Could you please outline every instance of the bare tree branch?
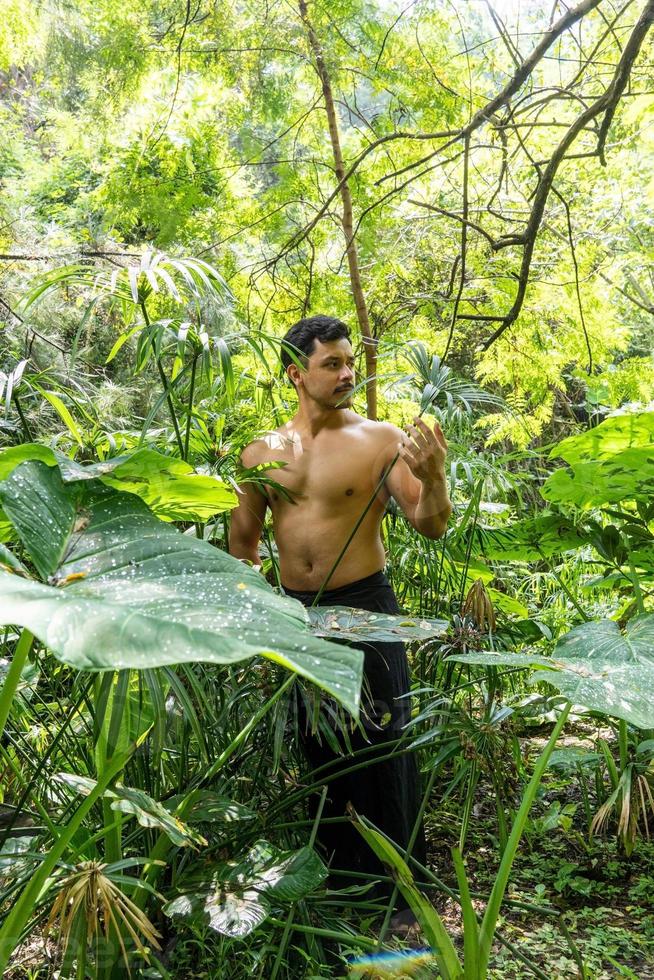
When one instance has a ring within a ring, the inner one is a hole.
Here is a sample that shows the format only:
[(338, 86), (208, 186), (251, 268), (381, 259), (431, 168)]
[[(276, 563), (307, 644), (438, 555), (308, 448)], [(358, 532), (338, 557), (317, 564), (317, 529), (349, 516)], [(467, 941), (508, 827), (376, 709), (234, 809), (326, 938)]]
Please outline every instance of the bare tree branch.
[(444, 351), (441, 360), (445, 361), (451, 345), (457, 321), (457, 317), (462, 296), (465, 285), (467, 249), (469, 191), (469, 175), (470, 135), (466, 134), (464, 142), (463, 194), (463, 208), (461, 228), (460, 271), (459, 284), (453, 308), (448, 336)]
[[(570, 147), (578, 135), (590, 121), (603, 114), (611, 120), (620, 97), (627, 83), (631, 69), (646, 37), (654, 22), (654, 0), (648, 0), (625, 46), (611, 83), (602, 95), (582, 113), (574, 121), (552, 155), (540, 178), (536, 191), (529, 221), (523, 234), (510, 236), (510, 244), (522, 244), (524, 248), (516, 295), (513, 305), (499, 326), (483, 344), (483, 349), (487, 350), (517, 319), (524, 301), (536, 239), (548, 197), (556, 174)], [(599, 143), (594, 155), (600, 155), (601, 148)]]
[(459, 213), (451, 211), (435, 205), (409, 198), (408, 203), (418, 206), (466, 224), (470, 228), (474, 230), (484, 237), (493, 248), (495, 245), (496, 241), (482, 226)]

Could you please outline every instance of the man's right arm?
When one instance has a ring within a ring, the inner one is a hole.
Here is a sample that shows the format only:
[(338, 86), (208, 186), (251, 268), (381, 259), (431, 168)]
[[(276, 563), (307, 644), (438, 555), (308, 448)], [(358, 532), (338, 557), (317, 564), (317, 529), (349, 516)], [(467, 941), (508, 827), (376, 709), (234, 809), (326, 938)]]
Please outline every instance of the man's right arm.
[[(248, 560), (255, 566), (261, 566), (258, 550), (267, 504), (264, 494), (251, 483), (245, 483), (239, 487), (239, 504), (231, 513), (229, 540), (229, 553), (235, 558)], [(242, 452), (241, 463), (247, 469), (259, 464), (261, 460), (255, 444), (251, 444)]]

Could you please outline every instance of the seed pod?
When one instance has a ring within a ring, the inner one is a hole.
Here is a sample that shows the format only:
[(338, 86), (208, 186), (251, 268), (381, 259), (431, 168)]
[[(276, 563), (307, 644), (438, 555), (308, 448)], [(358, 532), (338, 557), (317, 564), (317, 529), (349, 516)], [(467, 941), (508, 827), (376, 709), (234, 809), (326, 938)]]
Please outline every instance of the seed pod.
[(482, 632), (494, 632), (496, 628), (496, 619), (493, 604), (480, 577), (472, 585), (467, 595), (462, 608), (462, 615), (471, 619)]

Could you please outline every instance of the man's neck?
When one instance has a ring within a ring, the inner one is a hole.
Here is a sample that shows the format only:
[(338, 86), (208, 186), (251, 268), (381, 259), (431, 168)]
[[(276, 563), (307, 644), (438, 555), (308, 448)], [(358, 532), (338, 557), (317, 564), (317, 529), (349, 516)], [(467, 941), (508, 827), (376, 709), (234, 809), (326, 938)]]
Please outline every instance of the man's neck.
[(351, 423), (354, 412), (349, 409), (342, 409), (330, 407), (325, 408), (312, 401), (302, 400), (295, 415), (291, 421), (293, 427), (314, 439), (321, 431), (341, 429)]

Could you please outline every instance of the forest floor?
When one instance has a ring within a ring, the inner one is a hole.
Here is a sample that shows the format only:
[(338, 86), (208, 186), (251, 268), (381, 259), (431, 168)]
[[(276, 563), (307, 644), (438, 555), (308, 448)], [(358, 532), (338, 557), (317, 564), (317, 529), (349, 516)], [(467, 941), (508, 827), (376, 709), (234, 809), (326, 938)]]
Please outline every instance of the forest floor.
[[(583, 961), (586, 972), (585, 980), (605, 980), (620, 977), (654, 980), (654, 843), (640, 842), (630, 860), (616, 856), (615, 844), (598, 843), (585, 850), (576, 847), (565, 835), (554, 833), (534, 843), (533, 851), (518, 856), (507, 895), (509, 902), (543, 907), (541, 913), (505, 905), (499, 933), (515, 949), (523, 954), (551, 980), (581, 977), (572, 947), (565, 934), (566, 929)], [(496, 865), (492, 861), (493, 847), (491, 830), (478, 829), (470, 837), (466, 864), (474, 893), (488, 894), (492, 887)], [(497, 944), (489, 978), (496, 980), (526, 980), (536, 975), (512, 950)], [(453, 937), (461, 932), (458, 905), (443, 896), (432, 896)], [(437, 868), (448, 883), (455, 884), (448, 855), (439, 848), (430, 850), (430, 867)]]
[[(586, 980), (608, 980), (619, 977), (654, 980), (654, 842), (639, 838), (630, 859), (619, 853), (614, 836), (589, 842), (584, 830), (584, 816), (578, 781), (551, 771), (544, 781), (512, 872), (498, 934), (512, 946), (513, 950), (496, 943), (489, 980), (526, 980), (537, 974), (516, 955), (521, 952), (550, 980), (582, 977), (578, 957), (582, 957)], [(466, 865), (473, 896), (487, 897), (492, 888), (498, 863), (497, 826), (494, 799), (490, 790), (484, 802), (476, 805), (466, 848)], [(430, 869), (448, 884), (457, 888), (449, 850), (456, 843), (460, 819), (460, 803), (452, 801), (450, 813), (440, 805), (426, 818)], [(460, 913), (455, 902), (436, 892), (431, 897), (455, 936), (460, 935)], [(478, 786), (476, 798), (483, 801), (484, 786)], [(479, 911), (483, 913), (484, 902), (480, 900)]]
[[(611, 980), (622, 977), (631, 980), (654, 980), (654, 842), (639, 838), (630, 859), (619, 853), (614, 836), (589, 842), (584, 830), (585, 817), (577, 779), (550, 769), (532, 811), (530, 822), (512, 871), (499, 928), (500, 942), (495, 944), (488, 980), (528, 980), (536, 975), (551, 980)], [(464, 856), (472, 894), (480, 914), (493, 885), (498, 863), (497, 820), (492, 790), (480, 782)], [(437, 802), (427, 814), (428, 866), (445, 884), (456, 890), (456, 879), (451, 860), (451, 849), (458, 841), (462, 803), (453, 796), (447, 803)], [(167, 965), (171, 976), (183, 980), (220, 980), (237, 975), (221, 961), (216, 934), (207, 928), (202, 943), (187, 945), (188, 936), (179, 943)], [(53, 970), (54, 946), (36, 931), (15, 955), (4, 980), (45, 980), (57, 975)], [(440, 889), (429, 892), (457, 946), (463, 948), (459, 906)], [(341, 907), (337, 915), (373, 938), (378, 921), (359, 919), (354, 910)], [(333, 948), (323, 977), (344, 976), (337, 946)], [(538, 752), (543, 740), (535, 733), (524, 741), (530, 752)], [(298, 962), (283, 977), (299, 980)], [(566, 739), (568, 748), (580, 743), (574, 737)], [(316, 980), (314, 963), (307, 974)], [(316, 904), (312, 920), (322, 906)]]

